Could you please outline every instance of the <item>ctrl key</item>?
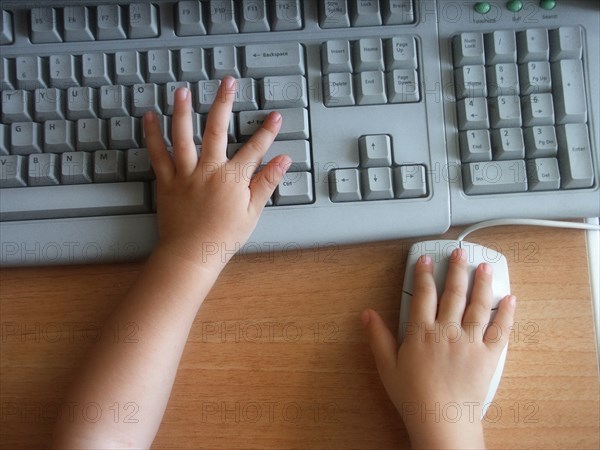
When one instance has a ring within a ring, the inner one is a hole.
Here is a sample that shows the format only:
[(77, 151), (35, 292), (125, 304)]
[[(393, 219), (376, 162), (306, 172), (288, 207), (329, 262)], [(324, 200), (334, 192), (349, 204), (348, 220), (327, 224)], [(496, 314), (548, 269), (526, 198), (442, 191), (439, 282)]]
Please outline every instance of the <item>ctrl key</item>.
[(312, 174), (309, 172), (287, 172), (284, 176), (276, 190), (274, 196), (274, 205), (286, 205), (307, 204), (313, 202), (313, 189)]

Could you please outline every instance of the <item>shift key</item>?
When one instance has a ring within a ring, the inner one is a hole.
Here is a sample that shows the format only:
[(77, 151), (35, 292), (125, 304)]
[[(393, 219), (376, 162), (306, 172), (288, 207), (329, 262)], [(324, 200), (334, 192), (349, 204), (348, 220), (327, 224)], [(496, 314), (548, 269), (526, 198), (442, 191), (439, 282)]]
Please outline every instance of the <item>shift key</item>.
[(304, 50), (301, 44), (297, 43), (283, 43), (279, 44), (247, 45), (244, 50), (244, 77), (262, 78), (266, 76), (285, 75), (304, 75), (305, 71), (304, 56)]
[[(308, 113), (306, 108), (289, 108), (278, 110), (282, 117), (282, 123), (281, 128), (277, 136), (278, 140), (309, 139)], [(265, 119), (273, 110), (262, 110), (260, 111), (241, 111), (239, 114), (239, 126), (238, 128), (240, 137), (245, 140), (253, 135), (263, 123)]]

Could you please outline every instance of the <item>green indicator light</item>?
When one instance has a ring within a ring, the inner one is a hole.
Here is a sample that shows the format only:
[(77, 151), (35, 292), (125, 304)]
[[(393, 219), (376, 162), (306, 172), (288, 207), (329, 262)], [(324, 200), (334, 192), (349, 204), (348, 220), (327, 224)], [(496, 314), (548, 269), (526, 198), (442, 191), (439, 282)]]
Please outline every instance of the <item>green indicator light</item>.
[(541, 0), (539, 4), (542, 9), (549, 10), (553, 10), (556, 5), (556, 1), (554, 0)]
[(522, 9), (523, 5), (522, 1), (520, 0), (512, 0), (508, 2), (506, 6), (508, 10), (515, 13), (520, 11)]
[(477, 2), (474, 7), (475, 11), (480, 14), (485, 14), (489, 12), (491, 8), (489, 2)]

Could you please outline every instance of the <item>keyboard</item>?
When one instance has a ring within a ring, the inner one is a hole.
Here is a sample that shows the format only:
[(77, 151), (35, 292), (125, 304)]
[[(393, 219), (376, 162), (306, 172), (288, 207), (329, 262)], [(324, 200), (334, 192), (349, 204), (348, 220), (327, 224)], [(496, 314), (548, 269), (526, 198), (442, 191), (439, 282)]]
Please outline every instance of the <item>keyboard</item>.
[(239, 0), (129, 2), (87, 1), (2, 1), (0, 39), (1, 103), (0, 146), (0, 263), (5, 266), (117, 262), (148, 256), (157, 240), (153, 174), (145, 145), (142, 117), (147, 110), (156, 111), (168, 146), (174, 90), (183, 85), (192, 90), (194, 139), (201, 153), (203, 127), (221, 77), (233, 74), (239, 82), (229, 129), (227, 153), (230, 158), (256, 130), (270, 111), (277, 110), (284, 116), (281, 132), (264, 160), (286, 152), (294, 162), (278, 186), (242, 253), (296, 249), (441, 234), (451, 226), (505, 217), (570, 218), (600, 216), (599, 164), (599, 8), (596, 1), (510, 1), (458, 2), (406, 0)]

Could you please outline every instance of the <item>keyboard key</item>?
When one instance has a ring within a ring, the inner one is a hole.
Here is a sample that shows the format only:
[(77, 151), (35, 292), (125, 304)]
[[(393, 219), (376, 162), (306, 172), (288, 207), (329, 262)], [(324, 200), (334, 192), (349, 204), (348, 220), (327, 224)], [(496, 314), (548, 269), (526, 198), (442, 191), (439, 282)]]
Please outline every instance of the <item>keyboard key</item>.
[(175, 19), (176, 23), (176, 34), (179, 36), (197, 36), (206, 34), (206, 30), (203, 23), (203, 17), (201, 2), (197, 0), (191, 1), (178, 1), (176, 9), (176, 15)]
[(547, 30), (542, 28), (531, 28), (517, 33), (518, 63), (524, 63), (532, 61), (547, 61), (549, 58), (549, 42)]
[(58, 155), (51, 153), (43, 153), (41, 154), (30, 154), (28, 160), (28, 186), (39, 186), (56, 185), (60, 184), (59, 164), (60, 164)]
[(15, 68), (14, 59), (0, 58), (0, 90), (2, 91), (15, 89), (16, 85), (14, 78)]
[(141, 3), (133, 3), (129, 5), (129, 15), (128, 30), (129, 38), (147, 38), (156, 37), (159, 35), (158, 26), (158, 21), (156, 8), (155, 4), (139, 2)]
[(329, 187), (330, 197), (333, 202), (360, 201), (362, 197), (360, 190), (359, 171), (356, 169), (339, 169), (329, 172)]
[(46, 81), (47, 67), (40, 56), (23, 56), (16, 58), (16, 74), (17, 88), (20, 89), (33, 90), (37, 88), (42, 88), (47, 87)]
[[(27, 186), (26, 165), (26, 161), (24, 156), (16, 155), (2, 155), (0, 158), (0, 188), (7, 188)], [(3, 201), (0, 201), (0, 213), (1, 211), (2, 205), (5, 199), (5, 189), (0, 192), (0, 197)]]
[(490, 99), (489, 108), (491, 123), (491, 128), (502, 128), (521, 127), (522, 123), (522, 118), (520, 104), (520, 99), (518, 95), (506, 95)]
[(208, 113), (216, 97), (221, 81), (219, 80), (202, 80), (197, 83), (197, 87), (196, 94), (197, 92), (195, 110), (201, 113)]
[(517, 63), (517, 50), (515, 33), (511, 30), (498, 30), (484, 35), (484, 41), (486, 57), (486, 63), (489, 65), (493, 65), (503, 63)]
[(49, 75), (50, 87), (61, 89), (65, 89), (71, 87), (79, 86), (80, 84), (77, 72), (77, 64), (75, 56), (64, 54), (62, 55), (53, 55), (49, 57)]
[[(169, 116), (159, 114), (157, 118), (159, 127), (160, 128), (165, 145), (168, 147), (172, 145), (171, 134), (171, 117)], [(141, 127), (141, 147), (146, 147), (147, 145), (145, 137), (145, 133), (142, 120), (140, 121)]]
[(375, 0), (350, 0), (350, 4), (352, 7), (352, 25), (357, 27), (368, 26), (376, 26), (382, 24), (379, 1)]
[(90, 13), (88, 8), (84, 6), (66, 6), (63, 10), (64, 19), (63, 24), (65, 41), (94, 41), (94, 36), (91, 28), (90, 17)]
[(324, 98), (324, 104), (329, 107), (355, 105), (355, 100), (353, 90), (352, 73), (332, 73), (325, 76), (323, 80)]
[(71, 120), (75, 120), (87, 118), (93, 118), (97, 117), (97, 90), (89, 87), (74, 87), (72, 88), (68, 88), (67, 93), (67, 119)]
[(176, 81), (171, 51), (167, 49), (160, 49), (156, 50), (148, 50), (146, 62), (147, 60), (146, 80), (150, 83), (158, 83), (162, 84), (174, 81)]
[(492, 130), (492, 143), (494, 158), (496, 160), (524, 159), (525, 157), (524, 140), (521, 128), (502, 128), (500, 129)]
[(7, 155), (9, 154), (10, 142), (10, 129), (7, 125), (1, 124), (0, 125), (0, 155)]
[(322, 62), (322, 69), (324, 74), (343, 72), (351, 72), (352, 68), (350, 52), (350, 45), (348, 40), (331, 40), (323, 43), (321, 48)]
[(233, 46), (217, 46), (213, 48), (212, 55), (212, 65), (211, 70), (213, 79), (221, 79), (227, 75), (231, 75), (235, 78), (240, 78), (240, 73), (238, 60), (237, 49)]
[(150, 192), (150, 183), (132, 182), (130, 183), (111, 183), (95, 185), (86, 184), (55, 186), (34, 187), (29, 189), (7, 189), (2, 191), (2, 202), (0, 202), (0, 210), (3, 220), (19, 220), (42, 219), (66, 217), (79, 217), (124, 214), (139, 214), (151, 211)]
[(281, 154), (286, 154), (291, 158), (292, 162), (287, 172), (299, 172), (308, 171), (312, 168), (309, 142), (305, 140), (288, 140), (286, 141), (276, 141), (272, 143), (267, 152), (263, 158), (262, 165), (266, 164), (273, 158)]
[(42, 135), (41, 124), (34, 122), (15, 122), (11, 124), (10, 140), (11, 146), (11, 153), (14, 155), (27, 155), (33, 153), (42, 153)]
[(412, 69), (397, 69), (387, 73), (387, 92), (389, 103), (397, 103), (418, 102), (420, 98), (419, 91), (419, 86), (417, 76), (417, 71)]
[(491, 194), (528, 191), (527, 178), (525, 164), (525, 160), (509, 160), (505, 161), (476, 162), (462, 165), (462, 174), (463, 186), (466, 193), (470, 195), (479, 194)]
[[(300, 107), (304, 108), (308, 106), (308, 99), (306, 79), (302, 76), (298, 75), (293, 75), (289, 76), (283, 76), (265, 77), (261, 82), (261, 104), (263, 109), (274, 109)], [(243, 109), (250, 109), (248, 108), (240, 108)]]
[(497, 65), (487, 67), (487, 73), (488, 89), (490, 97), (494, 97), (502, 95), (518, 95), (520, 91), (517, 64), (497, 64)]
[(461, 159), (464, 162), (471, 162), (490, 161), (492, 158), (492, 151), (490, 137), (488, 130), (473, 130), (460, 132), (459, 136)]
[(236, 8), (233, 0), (209, 0), (209, 6), (208, 29), (209, 34), (221, 34), (238, 33), (238, 28), (236, 22)]
[(129, 105), (130, 101), (128, 88), (121, 85), (103, 86), (98, 89), (99, 93), (99, 117), (106, 119), (116, 116), (122, 116), (129, 115)]
[(43, 144), (44, 152), (53, 153), (71, 152), (76, 150), (75, 139), (75, 126), (74, 122), (65, 120), (49, 120), (44, 123), (44, 142)]
[(397, 69), (417, 69), (417, 57), (415, 40), (413, 36), (397, 36), (390, 39), (386, 40), (385, 49), (385, 53), (386, 65), (388, 70)]
[(132, 115), (136, 117), (141, 117), (148, 111), (153, 111), (158, 114), (162, 114), (161, 107), (162, 103), (162, 90), (158, 85), (149, 83), (150, 84), (135, 84), (132, 88)]
[(109, 122), (109, 134), (108, 147), (111, 149), (124, 149), (139, 148), (139, 119), (128, 116), (123, 117), (112, 117)]
[(34, 116), (36, 121), (41, 122), (48, 120), (64, 119), (64, 92), (58, 89), (52, 88), (48, 88), (46, 89), (36, 89), (34, 95)]
[(12, 17), (8, 11), (2, 10), (2, 15), (0, 23), (0, 45), (4, 45), (11, 44), (14, 40), (13, 28)]
[(391, 166), (392, 160), (392, 153), (390, 137), (387, 135), (380, 134), (382, 135), (371, 135), (361, 136), (359, 139), (359, 154), (362, 168), (363, 167)]
[(179, 52), (178, 63), (179, 61), (178, 72), (179, 80), (184, 81), (194, 82), (202, 80), (206, 80), (209, 78), (207, 72), (205, 60), (205, 54), (203, 48), (182, 48)]
[(313, 189), (312, 174), (309, 172), (287, 172), (283, 177), (275, 191), (274, 196), (274, 205), (280, 205), (307, 204), (313, 202)]
[(350, 26), (350, 20), (348, 12), (347, 0), (330, 0), (328, 1), (324, 1), (318, 2), (319, 6), (319, 15), (320, 19), (319, 23), (321, 27), (325, 29), (330, 28), (342, 28)]
[(394, 170), (394, 183), (396, 191), (396, 198), (416, 198), (425, 197), (427, 194), (427, 189), (425, 167), (421, 165), (407, 165), (403, 166), (397, 167)]
[(528, 186), (530, 191), (556, 190), (560, 188), (560, 174), (557, 158), (538, 158), (527, 161)]
[(241, 0), (241, 9), (240, 32), (265, 32), (270, 30), (270, 27), (267, 15), (267, 9), (266, 0)]
[(383, 48), (381, 39), (377, 38), (364, 38), (354, 42), (353, 53), (353, 59), (356, 72), (369, 71), (384, 70), (385, 68), (383, 57)]
[(123, 14), (121, 8), (121, 6), (112, 4), (97, 6), (96, 15), (96, 28), (97, 38), (101, 40), (126, 39), (127, 37), (123, 24)]
[(551, 92), (551, 77), (550, 64), (545, 61), (540, 61), (536, 62), (530, 62), (519, 66), (520, 85), (521, 89), (521, 95)]
[(132, 50), (130, 51), (122, 51), (116, 52), (114, 56), (115, 66), (115, 83), (121, 85), (129, 85), (141, 83), (144, 83), (145, 79), (142, 73), (141, 60), (141, 56), (139, 52)]
[(93, 180), (92, 161), (93, 157), (93, 153), (89, 152), (66, 152), (61, 154), (61, 184), (80, 184), (91, 183)]
[(147, 149), (143, 148), (138, 149), (129, 149), (127, 152), (127, 181), (149, 181), (155, 178), (150, 159)]
[(562, 60), (551, 65), (553, 83), (554, 103), (557, 124), (578, 123), (582, 123), (587, 122), (587, 110), (582, 65), (581, 60)]
[(473, 32), (469, 33), (463, 33), (454, 37), (452, 41), (453, 49), (454, 63), (455, 67), (460, 67), (464, 65), (482, 65), (485, 63), (483, 39), (483, 35), (480, 33)]
[(524, 128), (524, 134), (526, 153), (527, 158), (533, 158), (556, 157), (558, 148), (556, 133), (554, 126), (536, 126), (529, 128)]
[(262, 78), (266, 76), (285, 75), (304, 75), (305, 71), (304, 56), (304, 50), (301, 44), (297, 43), (281, 43), (279, 44), (247, 45), (244, 50), (245, 59), (244, 57), (245, 65), (244, 76), (255, 78)]
[(112, 61), (109, 61), (108, 55), (104, 53), (87, 53), (82, 55), (82, 81), (84, 86), (97, 87), (108, 84), (112, 84)]
[(58, 29), (58, 25), (57, 12), (55, 8), (31, 8), (30, 13), (30, 34), (31, 42), (36, 43), (56, 43), (63, 41)]
[(391, 169), (388, 167), (372, 167), (362, 171), (361, 175), (363, 197), (365, 200), (369, 200), (392, 199), (394, 196), (392, 182)]
[(301, 7), (299, 0), (274, 0), (273, 6), (274, 12), (272, 19), (273, 30), (277, 31), (292, 30), (298, 30), (302, 28)]
[(461, 100), (457, 102), (458, 120), (460, 130), (470, 130), (485, 129), (489, 128), (489, 123), (487, 99), (480, 97), (472, 98)]
[(125, 163), (124, 152), (117, 150), (103, 150), (94, 152), (94, 182), (98, 183), (107, 182), (116, 182), (125, 181)]
[(387, 102), (387, 98), (385, 89), (383, 72), (379, 71), (368, 71), (359, 73), (354, 76), (357, 104), (361, 105), (378, 104), (384, 104)]
[(244, 110), (258, 110), (258, 93), (257, 95), (258, 88), (256, 80), (249, 78), (241, 78), (237, 80), (236, 91), (233, 106), (233, 111), (236, 112)]
[(13, 91), (2, 91), (2, 122), (9, 124), (14, 122), (33, 121), (32, 108), (33, 96), (32, 92), (25, 90), (17, 90)]
[(107, 133), (106, 120), (98, 119), (86, 118), (88, 119), (79, 119), (77, 122), (77, 139), (76, 146), (78, 151), (94, 151), (108, 148), (107, 147)]
[(459, 100), (467, 97), (487, 97), (487, 91), (485, 66), (478, 66), (468, 65), (454, 70), (456, 95)]
[(383, 23), (387, 25), (400, 25), (414, 23), (414, 14), (412, 0), (385, 0), (382, 2), (383, 6), (382, 16), (383, 14)]
[[(282, 125), (277, 137), (280, 140), (286, 140), (309, 139), (309, 130), (308, 113), (305, 108), (290, 108), (288, 109), (282, 109), (278, 111), (282, 117)], [(242, 139), (246, 140), (253, 135), (256, 130), (260, 127), (271, 110), (262, 110), (258, 111), (241, 111), (239, 114), (239, 134)]]
[(563, 26), (549, 31), (550, 47), (550, 61), (556, 61), (562, 59), (581, 59), (583, 47), (580, 28), (577, 26)]
[(594, 174), (591, 155), (591, 150), (587, 125), (582, 123), (557, 126), (558, 145), (558, 158), (561, 176), (561, 188), (566, 189), (583, 188), (592, 186), (594, 181)]
[(539, 125), (554, 125), (554, 111), (552, 94), (548, 93), (542, 93), (540, 94), (534, 94), (521, 97), (522, 102), (523, 124), (524, 126), (529, 127)]

